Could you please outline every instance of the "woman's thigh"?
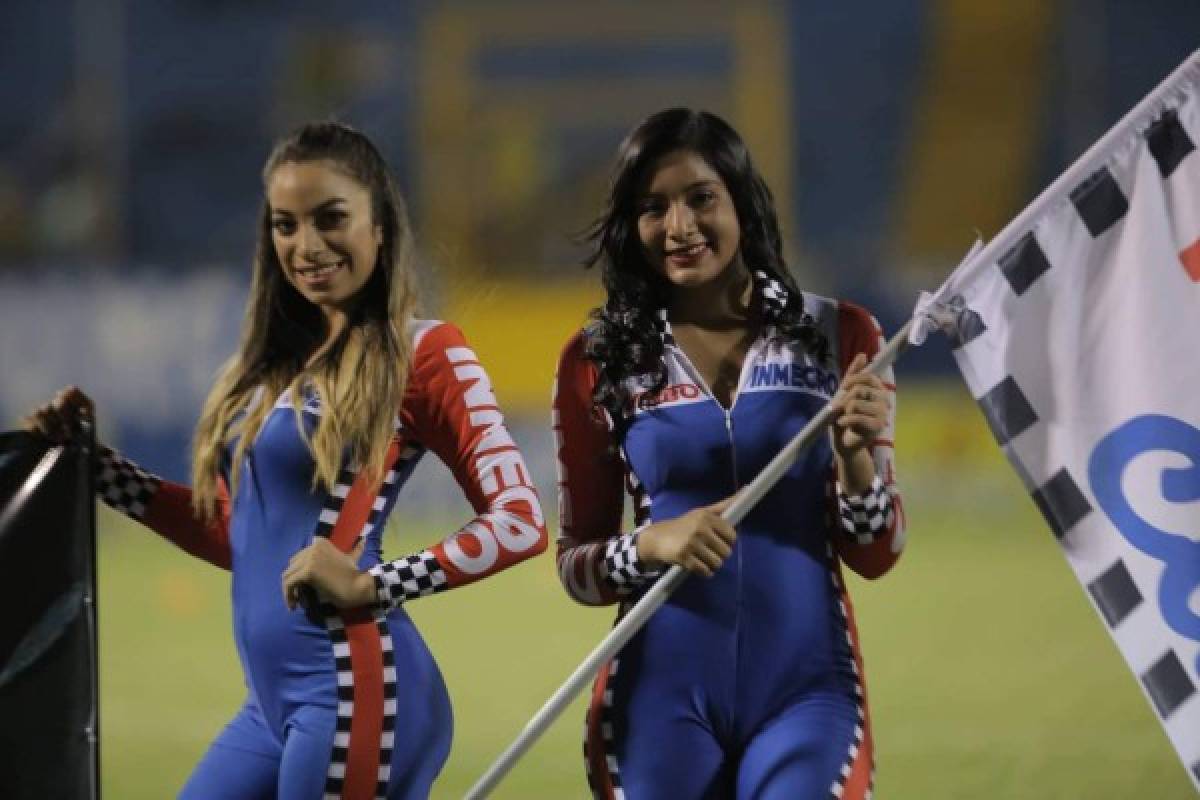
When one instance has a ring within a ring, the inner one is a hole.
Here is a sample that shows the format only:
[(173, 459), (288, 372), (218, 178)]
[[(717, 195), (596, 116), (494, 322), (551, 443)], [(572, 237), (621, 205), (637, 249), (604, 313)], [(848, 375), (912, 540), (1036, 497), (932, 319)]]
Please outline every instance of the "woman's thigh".
[(342, 723), (340, 732), (336, 710), (308, 705), (293, 713), (286, 726), (284, 750), (279, 774), (278, 793), (279, 798), (320, 798), (326, 794), (340, 794), (344, 789), (356, 795), (366, 792), (370, 796), (383, 795), (392, 800), (427, 799), (434, 779), (441, 770), (449, 751), (451, 731), (448, 703), (441, 697), (419, 699), (415, 690), (396, 698), (396, 714), (385, 714), (383, 728), (358, 718)]
[(732, 780), (725, 754), (713, 731), (713, 725), (698, 712), (694, 698), (655, 685), (654, 675), (636, 674), (630, 669), (621, 672), (620, 658), (605, 665), (595, 683), (586, 727), (585, 752), (589, 781), (594, 797), (603, 800), (621, 797), (631, 800), (714, 800), (731, 797)]
[(870, 740), (861, 724), (857, 704), (847, 696), (819, 695), (796, 702), (763, 726), (746, 745), (739, 763), (737, 777), (737, 797), (758, 800), (781, 800), (796, 798), (841, 796), (840, 790), (835, 796), (835, 785), (843, 784), (851, 767), (871, 769)]
[(248, 702), (211, 744), (205, 755), (197, 765), (179, 795), (181, 800), (273, 800), (276, 795), (276, 787), (280, 764), (281, 750), (278, 743), (271, 734), (256, 707)]

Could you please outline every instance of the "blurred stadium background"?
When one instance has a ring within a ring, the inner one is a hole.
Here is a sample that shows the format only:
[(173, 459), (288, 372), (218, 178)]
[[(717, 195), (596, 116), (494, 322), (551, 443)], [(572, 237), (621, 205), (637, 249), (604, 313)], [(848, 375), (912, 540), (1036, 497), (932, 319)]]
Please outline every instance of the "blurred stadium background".
[[(623, 134), (647, 112), (682, 103), (717, 111), (740, 128), (777, 195), (791, 264), (803, 287), (867, 304), (892, 332), (911, 309), (918, 288), (933, 289), (977, 235), (991, 235), (1200, 43), (1200, 5), (1193, 0), (924, 0), (560, 3), (529, 0), (316, 4), (258, 0), (12, 0), (0, 10), (0, 228), (0, 419), (6, 427), (65, 383), (81, 384), (98, 400), (102, 436), (161, 474), (185, 478), (190, 430), (215, 370), (237, 341), (260, 194), (259, 169), (272, 140), (303, 120), (333, 116), (361, 127), (380, 143), (401, 176), (421, 243), (426, 313), (462, 325), (488, 368), (548, 505), (553, 505), (553, 456), (548, 428), (549, 389), (558, 348), (601, 297), (575, 237), (600, 210), (610, 161)], [(959, 384), (945, 348), (936, 342), (901, 361), (900, 473), (910, 507), (911, 547), (896, 572), (876, 585), (855, 584), (877, 731), (881, 798), (1169, 798), (1191, 796), (1185, 775), (1138, 688)], [(104, 512), (101, 518), (102, 752), (106, 795), (124, 799), (169, 797), (240, 699), (240, 676), (230, 637), (226, 578)], [(573, 607), (558, 588), (548, 556), (477, 587), (413, 605), (451, 685), (457, 716), (456, 745), (435, 797), (458, 797), (610, 625), (612, 613)], [(497, 797), (584, 797), (577, 708), (537, 747)], [(441, 538), (466, 514), (448, 472), (429, 462), (406, 490), (394, 529), (396, 551)]]

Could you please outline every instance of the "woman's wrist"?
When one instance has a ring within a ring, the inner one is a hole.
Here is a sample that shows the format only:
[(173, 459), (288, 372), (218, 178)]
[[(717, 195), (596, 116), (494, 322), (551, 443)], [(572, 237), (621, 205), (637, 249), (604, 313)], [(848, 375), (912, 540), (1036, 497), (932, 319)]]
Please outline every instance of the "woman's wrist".
[(652, 530), (653, 526), (649, 526), (634, 535), (635, 549), (638, 561), (645, 570), (656, 570), (661, 567), (661, 563), (658, 559), (654, 547), (654, 535), (647, 536), (648, 532)]
[(836, 453), (839, 481), (842, 488), (846, 494), (858, 497), (869, 490), (875, 477), (875, 464), (868, 449), (864, 447), (849, 454)]
[(380, 600), (375, 577), (368, 571), (359, 571), (353, 580), (352, 589), (352, 601), (350, 605), (353, 607), (379, 604)]

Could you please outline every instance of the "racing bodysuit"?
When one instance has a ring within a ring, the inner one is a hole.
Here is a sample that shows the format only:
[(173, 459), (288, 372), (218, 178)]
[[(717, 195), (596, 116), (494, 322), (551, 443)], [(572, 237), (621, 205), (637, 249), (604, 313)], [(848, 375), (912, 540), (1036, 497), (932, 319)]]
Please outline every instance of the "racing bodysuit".
[[(598, 798), (866, 798), (873, 782), (872, 742), (857, 635), (840, 563), (871, 579), (891, 568), (903, 546), (905, 525), (893, 469), (894, 385), (890, 370), (883, 376), (892, 413), (872, 448), (876, 474), (869, 492), (848, 497), (838, 484), (828, 436), (809, 448), (740, 524), (731, 554), (711, 579), (691, 575), (596, 678), (585, 728), (585, 756), (592, 793)], [(597, 366), (585, 356), (586, 331), (569, 340), (559, 361), (553, 410), (559, 457), (560, 535), (556, 562), (567, 593), (583, 604), (632, 606), (657, 575), (640, 562), (635, 545), (641, 528), (723, 500), (750, 481), (829, 400), (855, 354), (876, 354), (882, 337), (875, 319), (855, 305), (803, 293), (804, 307), (829, 342), (829, 360), (821, 364), (801, 347), (780, 336), (772, 322), (786, 301), (786, 288), (759, 272), (754, 279), (765, 322), (761, 336), (748, 348), (730, 409), (721, 406), (673, 339), (665, 311), (657, 316), (667, 374), (666, 388), (650, 395), (647, 375), (626, 380), (632, 401), (623, 421), (593, 405)], [(622, 533), (623, 492), (632, 496), (635, 529)]]
[[(413, 359), (383, 477), (373, 480), (347, 463), (331, 491), (312, 490), (314, 458), (301, 435), (289, 391), (278, 397), (246, 454), (234, 494), (230, 497), (227, 465), (221, 474), (221, 513), (215, 523), (203, 524), (192, 514), (190, 489), (153, 477), (109, 449), (102, 452), (96, 489), (104, 500), (190, 552), (232, 572), (233, 630), (248, 689), (244, 706), (214, 742), (180, 795), (186, 798), (425, 798), (448, 753), (453, 725), (449, 699), (437, 665), (401, 604), (418, 597), (464, 585), (542, 552), (547, 544), (543, 516), (530, 473), (506, 428), (487, 375), (457, 328), (443, 322), (422, 320), (412, 323)], [(402, 487), (427, 449), (436, 453), (449, 467), (478, 516), (443, 542), (395, 561), (382, 561), (380, 535)], [(379, 601), (375, 606), (339, 610), (322, 602), (317, 609), (287, 609), (280, 579), (292, 555), (324, 535), (346, 553), (365, 537), (359, 566), (373, 574)], [(311, 435), (322, 409), (311, 392), (303, 402), (300, 422)]]

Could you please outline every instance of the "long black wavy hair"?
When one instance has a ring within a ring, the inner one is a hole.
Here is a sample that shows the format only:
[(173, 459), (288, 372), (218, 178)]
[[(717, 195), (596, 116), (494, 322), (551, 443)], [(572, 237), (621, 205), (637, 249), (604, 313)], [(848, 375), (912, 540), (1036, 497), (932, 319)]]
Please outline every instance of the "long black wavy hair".
[(801, 294), (783, 259), (781, 237), (772, 192), (754, 166), (744, 141), (728, 123), (712, 113), (685, 108), (672, 108), (652, 114), (633, 129), (620, 146), (605, 211), (585, 234), (593, 249), (584, 263), (589, 267), (600, 264), (607, 297), (604, 305), (593, 310), (586, 332), (586, 356), (597, 365), (599, 375), (592, 400), (608, 412), (619, 432), (629, 408), (629, 393), (623, 382), (634, 374), (649, 378), (646, 388), (653, 393), (665, 388), (667, 377), (658, 311), (667, 305), (672, 285), (648, 262), (638, 231), (639, 199), (659, 158), (681, 149), (697, 153), (719, 174), (732, 198), (741, 231), (739, 253), (748, 270), (764, 273), (787, 290), (786, 304), (770, 316), (779, 335), (800, 344), (822, 362), (828, 358), (828, 344), (804, 309)]

